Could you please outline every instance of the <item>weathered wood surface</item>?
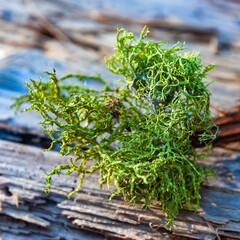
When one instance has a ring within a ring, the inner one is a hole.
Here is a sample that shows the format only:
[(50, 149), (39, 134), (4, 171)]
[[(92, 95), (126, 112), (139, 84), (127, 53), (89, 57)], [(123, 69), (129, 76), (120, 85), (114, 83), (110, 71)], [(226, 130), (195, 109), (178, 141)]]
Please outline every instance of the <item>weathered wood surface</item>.
[(220, 127), (219, 128), (219, 133), (213, 144), (215, 146), (227, 147), (230, 142), (231, 144), (234, 142), (236, 146), (236, 150), (240, 151), (240, 105), (236, 105), (236, 106), (223, 110), (218, 111), (220, 115), (220, 117), (219, 118), (215, 120), (215, 124)]
[[(68, 72), (91, 74), (99, 73), (112, 84), (120, 76), (114, 76), (105, 69), (104, 56), (111, 54), (115, 44), (116, 28), (124, 27), (138, 35), (141, 31), (143, 25), (148, 24), (151, 31), (149, 38), (157, 41), (166, 40), (172, 45), (178, 41), (185, 41), (189, 50), (200, 51), (204, 65), (215, 62), (218, 66), (210, 72), (207, 81), (215, 81), (209, 87), (212, 93), (212, 101), (222, 109), (236, 105), (240, 98), (240, 46), (239, 16), (240, 4), (230, 1), (192, 1), (186, 4), (183, 0), (178, 1), (178, 6), (172, 1), (159, 2), (155, 1), (142, 2), (138, 4), (131, 4), (131, 1), (121, 1), (121, 3), (106, 1), (99, 2), (95, 0), (87, 1), (63, 0), (59, 1), (53, 0), (46, 0), (38, 1), (30, 0), (26, 1), (12, 0), (10, 4), (9, 0), (2, 0), (0, 6), (0, 120), (8, 120), (15, 124), (34, 128), (39, 119), (33, 114), (28, 114), (15, 116), (9, 109), (13, 98), (27, 91), (24, 82), (31, 78), (38, 78), (40, 74), (44, 76), (43, 71), (50, 71), (55, 68), (59, 77)], [(179, 11), (180, 7), (187, 5), (185, 11)]]
[[(67, 159), (54, 152), (43, 152), (37, 148), (1, 140), (0, 142), (0, 238), (6, 239), (103, 239), (103, 237), (111, 239), (115, 237), (119, 239), (173, 239), (186, 237), (190, 239), (240, 239), (240, 155), (217, 149), (200, 164), (213, 167), (219, 175), (212, 182), (206, 183), (202, 186), (201, 191), (202, 198), (200, 203), (201, 207), (197, 212), (181, 211), (175, 221), (171, 232), (166, 230), (164, 226), (164, 215), (158, 207), (154, 206), (149, 209), (142, 209), (138, 206), (128, 206), (121, 198), (116, 198), (109, 202), (110, 192), (106, 189), (98, 190), (98, 173), (86, 177), (84, 184), (79, 193), (75, 195), (73, 199), (67, 199), (66, 195), (76, 187), (78, 175), (54, 177), (51, 193), (47, 195), (44, 191), (43, 171), (49, 171), (52, 166), (63, 162)], [(93, 236), (91, 232), (99, 233)]]
[[(236, 105), (233, 107), (222, 110), (216, 106), (212, 104), (211, 108), (216, 111), (218, 117), (214, 117), (214, 123), (218, 126), (219, 130), (217, 137), (213, 142), (212, 147), (221, 147), (238, 151), (240, 152), (240, 105)], [(33, 146), (37, 146), (46, 149), (50, 147), (52, 139), (45, 133), (36, 129), (32, 129), (28, 127), (18, 126), (0, 120), (0, 139), (26, 144)], [(198, 137), (197, 135), (192, 139), (195, 147), (204, 147), (206, 144), (198, 142)], [(55, 151), (57, 151), (61, 148), (59, 144), (55, 144), (53, 148), (51, 148)], [(216, 127), (211, 130), (216, 131)]]
[[(236, 105), (230, 108), (229, 108), (222, 110), (217, 107), (218, 106), (211, 105), (212, 109), (216, 110), (217, 114), (217, 117), (213, 117), (214, 121), (214, 122), (218, 128), (218, 133), (216, 138), (212, 143), (212, 147), (222, 147), (222, 148), (235, 150), (240, 152), (240, 105)], [(192, 137), (192, 142), (193, 146), (198, 147), (205, 147), (205, 143), (203, 142), (199, 142), (199, 138), (198, 134), (194, 134), (196, 135)], [(215, 134), (217, 129), (216, 127), (215, 127), (211, 129)]]
[[(178, 41), (185, 41), (189, 50), (200, 51), (204, 64), (215, 62), (218, 66), (209, 73), (207, 81), (215, 81), (210, 87), (213, 103), (222, 109), (239, 104), (240, 94), (240, 43), (239, 18), (240, 6), (239, 1), (190, 1), (186, 4), (185, 0), (176, 1), (150, 1), (133, 4), (129, 1), (102, 1), (50, 0), (35, 1), (1, 0), (0, 13), (0, 120), (5, 120), (1, 127), (4, 133), (10, 129), (5, 124), (19, 125), (11, 133), (21, 133), (12, 141), (25, 142), (32, 139), (24, 139), (27, 132), (38, 145), (39, 138), (35, 139), (32, 130), (40, 119), (38, 115), (31, 112), (14, 116), (13, 111), (8, 109), (14, 98), (27, 91), (24, 82), (30, 78), (38, 78), (46, 70), (56, 69), (59, 76), (70, 72), (92, 74), (99, 73), (111, 83), (119, 77), (110, 74), (105, 68), (103, 57), (112, 53), (114, 47), (117, 27), (124, 27), (138, 35), (145, 23), (151, 28), (150, 38), (156, 41), (169, 41), (171, 45)], [(43, 192), (44, 182), (40, 178), (44, 175), (43, 170), (49, 171), (52, 166), (64, 160), (55, 153), (42, 153), (41, 150), (23, 145), (0, 141), (0, 195), (1, 203), (0, 230), (2, 239), (104, 239), (102, 235), (136, 239), (172, 239), (178, 236), (183, 237), (205, 239), (224, 238), (239, 238), (240, 207), (239, 190), (239, 156), (215, 152), (202, 163), (206, 165), (214, 165), (220, 176), (211, 183), (206, 183), (202, 189), (202, 210), (195, 213), (181, 211), (171, 233), (163, 228), (164, 216), (159, 209), (142, 210), (138, 207), (127, 206), (121, 199), (115, 199), (109, 203), (109, 193), (106, 189), (102, 191), (97, 188), (97, 175), (89, 176), (79, 194), (75, 195), (77, 201), (67, 200), (66, 196), (76, 185), (77, 176), (62, 176), (55, 180), (51, 195), (47, 195)], [(222, 131), (222, 143), (226, 140), (223, 132), (233, 132), (235, 140), (238, 128), (233, 125), (219, 123), (226, 129)], [(99, 235), (88, 235), (95, 230)], [(90, 231), (85, 233), (82, 227)], [(22, 132), (24, 126), (29, 127)], [(234, 149), (240, 149), (238, 144)], [(178, 11), (183, 7), (184, 11)]]

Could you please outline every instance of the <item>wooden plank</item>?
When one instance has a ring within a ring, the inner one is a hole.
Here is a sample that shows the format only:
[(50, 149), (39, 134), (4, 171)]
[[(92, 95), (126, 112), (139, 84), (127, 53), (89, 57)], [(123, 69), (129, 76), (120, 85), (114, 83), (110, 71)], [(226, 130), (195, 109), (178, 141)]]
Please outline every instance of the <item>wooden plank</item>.
[(107, 238), (118, 237), (118, 239), (173, 239), (177, 236), (195, 239), (214, 239), (226, 236), (230, 239), (240, 239), (239, 231), (240, 227), (240, 174), (238, 170), (240, 166), (240, 156), (232, 153), (220, 154), (219, 149), (200, 164), (211, 166), (218, 172), (218, 177), (211, 182), (204, 184), (201, 189), (201, 208), (197, 212), (181, 211), (175, 221), (171, 233), (164, 225), (165, 219), (164, 214), (157, 205), (147, 209), (143, 209), (139, 206), (129, 206), (119, 197), (114, 198), (110, 203), (108, 199), (111, 194), (107, 188), (98, 189), (98, 173), (87, 176), (81, 189), (72, 199), (67, 199), (66, 195), (76, 187), (79, 176), (75, 175), (54, 177), (51, 194), (44, 193), (43, 171), (49, 171), (51, 167), (68, 160), (55, 152), (43, 152), (37, 148), (6, 141), (0, 140), (0, 200), (1, 204), (0, 211), (0, 221), (7, 218), (8, 224), (0, 225), (1, 236), (27, 236), (31, 239), (35, 239), (35, 236), (50, 237), (63, 236), (66, 232), (66, 228), (71, 230), (65, 239), (81, 239), (81, 237), (75, 238), (76, 234), (83, 234), (88, 239), (92, 239), (92, 232), (98, 232), (97, 239), (102, 239), (101, 234)]

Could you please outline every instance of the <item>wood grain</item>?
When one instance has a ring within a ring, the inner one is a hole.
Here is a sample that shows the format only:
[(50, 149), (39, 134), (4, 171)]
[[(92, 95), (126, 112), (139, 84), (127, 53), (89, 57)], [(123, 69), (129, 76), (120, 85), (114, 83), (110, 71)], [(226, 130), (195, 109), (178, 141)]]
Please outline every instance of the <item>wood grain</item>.
[(44, 193), (43, 171), (49, 171), (52, 166), (62, 163), (68, 159), (54, 152), (43, 152), (38, 148), (0, 140), (0, 200), (1, 204), (0, 211), (0, 221), (4, 224), (0, 224), (1, 238), (6, 239), (45, 239), (49, 238), (60, 239), (103, 239), (103, 235), (107, 239), (184, 239), (213, 239), (226, 237), (230, 239), (240, 239), (240, 156), (217, 149), (205, 160), (200, 163), (206, 166), (211, 166), (217, 171), (218, 175), (213, 181), (204, 183), (201, 189), (202, 198), (200, 204), (202, 208), (195, 212), (181, 210), (170, 231), (164, 226), (165, 218), (160, 208), (156, 205), (148, 209), (141, 209), (139, 205), (133, 206), (128, 205), (119, 197), (109, 202), (110, 193), (108, 189), (98, 189), (98, 173), (92, 174), (86, 177), (84, 184), (79, 193), (75, 194), (73, 199), (67, 199), (66, 195), (77, 186), (78, 175), (54, 177), (50, 194)]

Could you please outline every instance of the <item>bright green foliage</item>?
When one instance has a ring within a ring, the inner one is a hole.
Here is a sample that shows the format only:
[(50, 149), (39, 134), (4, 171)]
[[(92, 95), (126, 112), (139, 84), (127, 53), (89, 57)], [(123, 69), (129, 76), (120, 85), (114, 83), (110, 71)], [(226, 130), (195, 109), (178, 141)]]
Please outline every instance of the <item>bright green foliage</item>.
[[(212, 131), (212, 127), (216, 127), (213, 123), (209, 110), (210, 94), (202, 80), (214, 65), (210, 65), (202, 69), (201, 60), (195, 52), (182, 55), (178, 52), (184, 49), (182, 44), (178, 43), (170, 48), (165, 48), (165, 42), (143, 41), (149, 31), (144, 28), (139, 40), (135, 39), (134, 35), (123, 29), (118, 30), (115, 54), (106, 60), (107, 68), (115, 74), (121, 74), (126, 86), (112, 90), (103, 79), (98, 76), (70, 75), (57, 79), (55, 72), (49, 73), (50, 81), (44, 82), (31, 80), (32, 85), (28, 84), (30, 94), (18, 98), (15, 105), (18, 106), (27, 101), (33, 105), (28, 109), (33, 109), (40, 113), (44, 119), (41, 123), (43, 130), (47, 132), (54, 142), (61, 142), (61, 155), (74, 154), (76, 158), (71, 158), (69, 163), (55, 167), (45, 178), (47, 184), (46, 191), (50, 190), (50, 184), (52, 176), (63, 171), (68, 175), (74, 171), (82, 174), (79, 187), (73, 192), (69, 196), (79, 190), (86, 174), (100, 170), (100, 185), (113, 183), (117, 189), (112, 193), (112, 197), (121, 194), (126, 201), (133, 204), (137, 203), (141, 200), (142, 206), (147, 207), (156, 199), (166, 214), (170, 225), (178, 213), (179, 208), (194, 209), (199, 206), (199, 188), (202, 181), (212, 174), (211, 170), (197, 166), (196, 161), (204, 158), (210, 149), (211, 141), (215, 139), (217, 131)], [(74, 77), (80, 80), (89, 78), (97, 80), (104, 84), (105, 89), (98, 91), (76, 85), (64, 84), (64, 80)], [(198, 143), (206, 146), (205, 151), (200, 154), (195, 150)], [(86, 167), (87, 162), (91, 162), (91, 167)]]

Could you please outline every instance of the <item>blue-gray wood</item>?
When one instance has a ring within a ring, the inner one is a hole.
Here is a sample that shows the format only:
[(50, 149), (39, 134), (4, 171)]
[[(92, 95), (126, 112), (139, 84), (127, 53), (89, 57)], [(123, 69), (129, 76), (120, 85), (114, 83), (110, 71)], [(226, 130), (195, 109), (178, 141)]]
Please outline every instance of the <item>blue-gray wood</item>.
[[(173, 225), (172, 232), (167, 231), (164, 225), (165, 219), (164, 214), (158, 206), (153, 206), (148, 209), (142, 209), (138, 206), (129, 206), (119, 197), (109, 201), (110, 192), (106, 189), (98, 189), (98, 173), (87, 176), (82, 189), (71, 199), (67, 199), (67, 194), (77, 187), (78, 175), (54, 177), (50, 194), (44, 193), (43, 171), (49, 171), (52, 166), (66, 161), (66, 157), (62, 157), (56, 152), (43, 152), (38, 148), (11, 142), (0, 140), (0, 200), (1, 204), (0, 211), (0, 236), (4, 239), (42, 239), (46, 238), (63, 239), (103, 239), (102, 236), (136, 239), (172, 239), (177, 236), (201, 239), (213, 239), (227, 237), (234, 239), (240, 237), (240, 155), (224, 150), (216, 149), (200, 164), (213, 167), (218, 175), (210, 182), (205, 182), (201, 189), (202, 198), (200, 202), (201, 209), (194, 212), (181, 210)], [(99, 234), (92, 236), (92, 231)]]

